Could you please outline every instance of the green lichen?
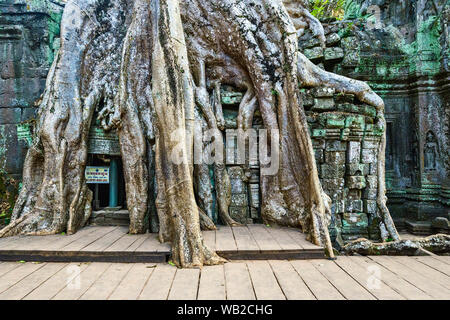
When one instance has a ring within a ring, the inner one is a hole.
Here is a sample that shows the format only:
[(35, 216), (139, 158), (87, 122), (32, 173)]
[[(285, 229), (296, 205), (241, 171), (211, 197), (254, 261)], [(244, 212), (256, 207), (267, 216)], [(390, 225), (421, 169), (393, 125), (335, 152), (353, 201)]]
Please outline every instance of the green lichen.
[(60, 28), (62, 16), (62, 12), (51, 12), (47, 21), (49, 36), (49, 47), (47, 55), (47, 61), (50, 66), (52, 64), (56, 53), (59, 49), (60, 43)]
[(410, 72), (417, 72), (426, 75), (433, 75), (439, 72), (440, 68), (440, 62), (442, 50), (440, 40), (440, 35), (442, 30), (441, 25), (441, 18), (437, 16), (432, 16), (420, 24), (417, 31), (416, 40), (409, 44), (404, 43), (400, 46), (400, 50), (406, 55), (408, 56), (410, 68)]
[[(26, 8), (28, 12), (38, 12), (47, 14), (47, 21), (48, 41), (49, 46), (48, 46), (46, 54), (46, 58), (48, 65), (51, 65), (54, 59), (56, 51), (60, 48), (59, 47), (60, 27), (62, 18), (64, 1), (35, 0), (26, 0)], [(16, 1), (19, 3), (23, 3), (23, 1)], [(59, 2), (60, 5), (56, 4)]]

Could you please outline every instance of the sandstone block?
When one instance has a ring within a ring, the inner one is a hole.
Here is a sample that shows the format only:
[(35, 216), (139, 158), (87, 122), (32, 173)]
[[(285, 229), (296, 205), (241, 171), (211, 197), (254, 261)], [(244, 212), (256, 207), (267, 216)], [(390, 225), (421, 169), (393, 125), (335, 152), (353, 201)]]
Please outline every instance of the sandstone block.
[(347, 187), (350, 189), (357, 189), (361, 190), (365, 188), (366, 188), (366, 181), (364, 176), (348, 176), (347, 179)]

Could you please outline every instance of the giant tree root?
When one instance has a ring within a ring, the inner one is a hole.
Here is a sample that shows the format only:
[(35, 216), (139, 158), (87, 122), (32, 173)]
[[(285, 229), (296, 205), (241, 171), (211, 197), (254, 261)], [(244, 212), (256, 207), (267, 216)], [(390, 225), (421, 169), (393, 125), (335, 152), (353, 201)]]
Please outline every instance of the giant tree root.
[(410, 256), (415, 255), (423, 255), (424, 250), (437, 254), (446, 254), (450, 253), (450, 235), (442, 234), (437, 234), (428, 237), (415, 240), (402, 240), (380, 243), (375, 243), (366, 239), (358, 239), (348, 244), (342, 248), (342, 253), (349, 255), (357, 254), (364, 255), (406, 255)]

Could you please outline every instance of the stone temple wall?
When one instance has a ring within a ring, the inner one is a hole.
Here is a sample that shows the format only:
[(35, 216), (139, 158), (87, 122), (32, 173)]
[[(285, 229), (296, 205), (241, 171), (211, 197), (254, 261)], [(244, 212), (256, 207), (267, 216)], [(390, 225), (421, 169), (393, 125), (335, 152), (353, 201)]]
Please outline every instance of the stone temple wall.
[(45, 88), (46, 76), (53, 61), (54, 53), (59, 47), (59, 30), (63, 7), (58, 1), (40, 0), (27, 1), (23, 0), (0, 0), (0, 169), (5, 171), (13, 177), (17, 178), (21, 177), (24, 158), (31, 139), (30, 132), (30, 124), (35, 117), (35, 110), (34, 103), (40, 96)]
[[(429, 234), (433, 232), (449, 232), (450, 228), (450, 168), (449, 164), (450, 152), (450, 110), (449, 45), (450, 41), (449, 32), (450, 4), (446, 1), (417, 0), (413, 1), (355, 0), (346, 14), (345, 21), (324, 21), (324, 27), (327, 34), (327, 49), (322, 49), (318, 41), (311, 34), (305, 33), (300, 39), (300, 50), (316, 64), (329, 71), (368, 82), (375, 91), (382, 96), (386, 104), (385, 114), (387, 125), (386, 179), (388, 191), (389, 208), (398, 228), (405, 229), (418, 234)], [(326, 133), (325, 139), (331, 138), (334, 134)], [(314, 129), (312, 135), (316, 139)], [(328, 121), (333, 122), (331, 117)]]
[[(333, 199), (331, 233), (339, 241), (348, 241), (362, 236), (367, 238), (378, 239), (377, 227), (377, 219), (378, 171), (378, 150), (383, 132), (377, 125), (376, 111), (374, 107), (359, 103), (353, 95), (347, 95), (336, 93), (331, 88), (319, 88), (310, 90), (304, 90), (303, 99), (314, 147), (316, 160), (323, 189)], [(374, 228), (370, 228), (373, 224)]]
[[(352, 18), (364, 16), (369, 10), (375, 14), (371, 17), (364, 20), (328, 24), (327, 30), (338, 28), (344, 55), (343, 59), (327, 63), (325, 54), (324, 67), (334, 72), (366, 81), (382, 96), (386, 104), (386, 112), (388, 144), (386, 154), (386, 166), (389, 207), (398, 228), (405, 228), (414, 233), (425, 234), (440, 231), (449, 231), (450, 197), (450, 129), (450, 103), (449, 50), (450, 38), (449, 33), (450, 3), (445, 0), (416, 0), (412, 1), (392, 0), (359, 0), (354, 2)], [(370, 9), (365, 12), (363, 8)]]
[[(448, 230), (448, 219), (450, 204), (450, 147), (449, 30), (450, 8), (444, 6), (447, 0), (354, 0), (345, 20), (340, 22), (323, 21), (327, 37), (327, 49), (322, 49), (316, 39), (306, 32), (299, 41), (299, 48), (315, 63), (329, 71), (366, 81), (382, 96), (386, 103), (387, 134), (388, 142), (386, 156), (389, 208), (398, 227), (424, 233)], [(374, 221), (376, 186), (376, 149), (381, 135), (373, 108), (358, 102), (351, 96), (332, 91), (328, 88), (306, 89), (302, 92), (320, 175), (325, 191), (333, 198), (332, 236), (339, 242), (361, 236), (377, 238), (377, 234), (371, 232)], [(59, 44), (59, 25), (65, 0), (0, 0), (0, 170), (20, 179), (24, 156), (31, 139), (30, 132), (35, 114), (34, 103), (43, 91), (47, 73)], [(236, 167), (231, 170), (232, 178), (236, 180), (234, 184), (232, 212), (236, 217), (256, 221), (258, 214), (258, 167), (252, 167), (250, 180), (242, 184), (242, 171)], [(224, 95), (224, 106), (239, 103), (228, 99), (236, 94)], [(367, 9), (376, 14), (367, 18)], [(242, 186), (247, 186), (248, 192), (243, 191)]]

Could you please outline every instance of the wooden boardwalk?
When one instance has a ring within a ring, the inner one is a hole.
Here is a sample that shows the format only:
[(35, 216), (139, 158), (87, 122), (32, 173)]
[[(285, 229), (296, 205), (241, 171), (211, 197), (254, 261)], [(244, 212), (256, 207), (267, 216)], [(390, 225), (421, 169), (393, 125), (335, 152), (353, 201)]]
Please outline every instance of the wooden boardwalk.
[(269, 260), (230, 262), (224, 265), (205, 267), (201, 270), (197, 269), (178, 269), (168, 264), (154, 263), (30, 263), (4, 262), (0, 263), (0, 299), (26, 299), (31, 300), (54, 299), (58, 300), (71, 299), (107, 299), (116, 300), (134, 299), (155, 300), (159, 299), (216, 300), (264, 300), (268, 299), (309, 300), (372, 300), (441, 299), (450, 300), (450, 257), (338, 257), (337, 261), (321, 260)]
[[(21, 261), (60, 262), (119, 262), (123, 263), (154, 262), (167, 262), (170, 255), (170, 244), (160, 244), (156, 234), (128, 235), (126, 227), (97, 227), (89, 226), (72, 235), (58, 235), (38, 237), (22, 236), (0, 239), (0, 261)], [(305, 235), (296, 229), (286, 228), (273, 228), (262, 225), (250, 225), (245, 227), (221, 227), (216, 231), (208, 231), (203, 233), (205, 243), (212, 249), (216, 250), (220, 255), (230, 260), (305, 259), (324, 258), (324, 252), (322, 248), (312, 244), (305, 239)]]

